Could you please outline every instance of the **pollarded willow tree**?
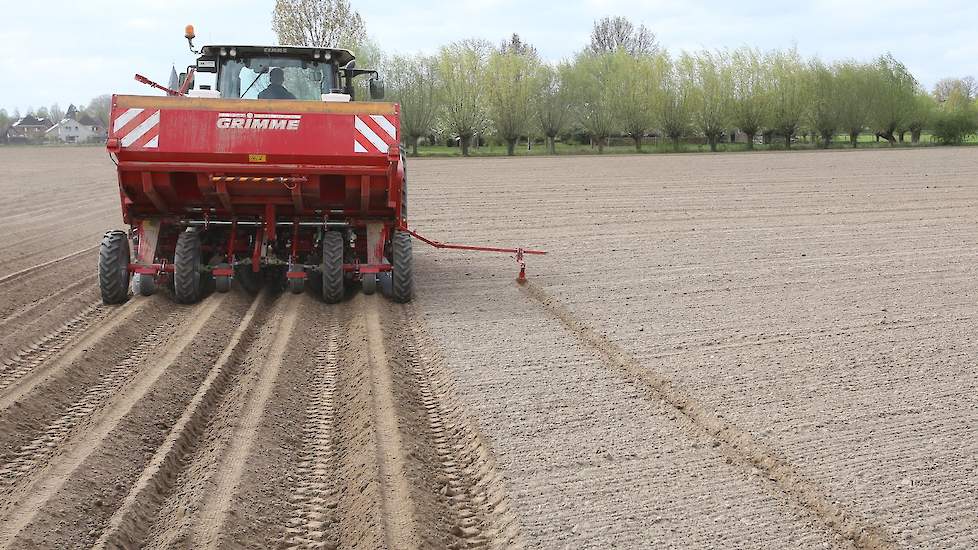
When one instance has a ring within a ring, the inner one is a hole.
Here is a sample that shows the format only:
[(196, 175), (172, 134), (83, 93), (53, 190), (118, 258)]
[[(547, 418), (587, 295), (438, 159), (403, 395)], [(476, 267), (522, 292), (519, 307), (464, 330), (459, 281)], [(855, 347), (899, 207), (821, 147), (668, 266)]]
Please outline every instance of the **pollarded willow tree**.
[(577, 56), (572, 70), (568, 71), (568, 83), (573, 99), (574, 111), (578, 122), (598, 148), (599, 153), (603, 152), (607, 139), (614, 133), (620, 131), (618, 114), (615, 109), (615, 92), (611, 84), (616, 77), (615, 53), (597, 53), (583, 52)]
[(556, 154), (556, 138), (568, 124), (571, 118), (570, 110), (572, 103), (571, 95), (567, 82), (567, 74), (571, 69), (570, 65), (564, 63), (555, 68), (543, 63), (538, 67), (535, 82), (536, 91), (531, 102), (536, 125), (546, 138), (548, 154)]
[(682, 56), (674, 62), (665, 57), (666, 69), (662, 90), (657, 107), (659, 123), (664, 134), (672, 141), (674, 150), (679, 152), (680, 146), (680, 140), (689, 133), (692, 124), (693, 108), (693, 94), (695, 66), (690, 56)]
[(808, 98), (805, 83), (804, 65), (797, 51), (793, 49), (786, 51), (776, 51), (769, 54), (766, 60), (770, 70), (768, 88), (768, 113), (769, 121), (767, 125), (784, 139), (786, 148), (790, 148), (792, 141), (802, 122), (807, 105)]
[(835, 64), (834, 71), (838, 90), (836, 111), (838, 128), (848, 133), (852, 148), (858, 147), (858, 138), (868, 124), (869, 116), (873, 101), (873, 94), (870, 75), (871, 69), (865, 65), (851, 61)]
[(819, 136), (820, 143), (823, 148), (828, 148), (836, 131), (839, 127), (840, 121), (839, 112), (841, 91), (836, 73), (833, 69), (818, 59), (814, 59), (809, 62), (805, 76), (805, 83), (810, 98), (806, 112), (806, 125)]
[(893, 145), (897, 142), (895, 134), (897, 129), (905, 125), (915, 106), (915, 98), (920, 86), (903, 64), (898, 61), (889, 53), (877, 59), (872, 66), (873, 103), (870, 113), (870, 125), (878, 135)]
[[(923, 92), (916, 95), (914, 103), (914, 108), (910, 111), (905, 130), (911, 133), (911, 142), (915, 144), (919, 143), (923, 129), (933, 122), (937, 108), (937, 103), (930, 94)], [(904, 141), (902, 132), (900, 142)]]
[(766, 69), (762, 55), (756, 50), (748, 48), (742, 48), (733, 52), (731, 56), (731, 73), (733, 93), (731, 123), (747, 136), (747, 143), (748, 149), (753, 149), (755, 136), (762, 130), (767, 107), (766, 103), (767, 97), (765, 93)]
[(696, 55), (690, 55), (688, 60), (681, 59), (680, 64), (692, 63), (692, 93), (690, 94), (694, 126), (704, 135), (712, 152), (716, 151), (719, 140), (725, 134), (732, 116), (734, 101), (732, 71), (728, 56), (720, 52), (703, 51)]
[(535, 54), (535, 49), (529, 48), (518, 50), (509, 49), (495, 50), (489, 56), (484, 75), (484, 87), (487, 100), (488, 115), (493, 127), (500, 138), (507, 144), (507, 155), (514, 156), (516, 142), (528, 133), (531, 123), (531, 101), (534, 95), (537, 83), (535, 79), (540, 63)]
[(411, 148), (411, 155), (417, 156), (419, 138), (432, 132), (440, 103), (439, 88), (436, 66), (436, 58), (420, 55), (392, 56), (386, 64), (385, 74), (391, 99), (399, 103), (401, 107), (400, 121), (402, 134)]
[(618, 117), (620, 129), (633, 139), (637, 151), (642, 151), (642, 139), (655, 126), (657, 113), (655, 107), (658, 103), (663, 92), (663, 79), (667, 70), (667, 65), (664, 57), (659, 55), (630, 55), (622, 49), (610, 54), (612, 60), (614, 79), (606, 84), (613, 89), (612, 105)]
[(469, 147), (473, 137), (487, 128), (488, 122), (486, 110), (486, 93), (482, 76), (492, 47), (487, 42), (476, 40), (465, 40), (442, 47), (439, 53), (437, 67), (441, 81), (440, 94), (444, 104), (441, 113), (444, 128), (459, 138), (463, 156), (469, 156)]

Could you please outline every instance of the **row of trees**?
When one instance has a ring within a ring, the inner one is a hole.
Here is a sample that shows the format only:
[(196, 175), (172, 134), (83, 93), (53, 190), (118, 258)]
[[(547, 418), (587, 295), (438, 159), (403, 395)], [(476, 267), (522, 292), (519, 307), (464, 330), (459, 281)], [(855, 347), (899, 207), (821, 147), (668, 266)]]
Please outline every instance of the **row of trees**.
[(703, 138), (713, 149), (735, 130), (744, 134), (749, 148), (759, 135), (768, 143), (777, 137), (789, 148), (798, 135), (812, 135), (821, 146), (828, 148), (837, 134), (846, 134), (855, 148), (860, 134), (868, 131), (893, 144), (909, 139), (916, 144), (926, 128), (943, 142), (957, 143), (978, 128), (974, 86), (967, 79), (942, 81), (934, 94), (925, 92), (903, 64), (888, 54), (869, 62), (843, 61), (830, 65), (818, 59), (805, 60), (794, 50), (763, 52), (747, 48), (730, 51), (704, 51), (674, 55), (656, 48), (636, 52), (620, 47), (611, 50), (588, 47), (571, 60), (554, 66), (541, 61), (533, 49), (516, 37), (498, 46), (469, 39), (443, 47), (437, 55), (392, 56), (383, 62), (392, 95), (403, 107), (402, 131), (413, 148), (422, 136), (449, 134), (459, 138), (465, 155), (472, 136), (491, 132), (506, 144), (511, 155), (518, 140), (533, 135), (545, 137), (552, 152), (556, 136), (581, 130), (600, 150), (612, 136), (629, 136), (639, 151), (646, 136), (655, 135), (670, 139), (677, 149), (684, 138)]
[(757, 135), (767, 143), (779, 137), (788, 148), (797, 135), (810, 135), (826, 148), (838, 133), (846, 134), (855, 148), (860, 134), (868, 131), (893, 144), (906, 139), (916, 143), (927, 128), (941, 141), (955, 144), (978, 129), (978, 114), (975, 104), (978, 87), (973, 79), (943, 80), (931, 94), (925, 92), (903, 64), (888, 54), (869, 62), (845, 61), (829, 64), (817, 59), (804, 60), (796, 50), (763, 52), (749, 47), (732, 51), (668, 52), (661, 48), (650, 30), (623, 17), (608, 17), (595, 21), (589, 42), (573, 59), (555, 64), (547, 63), (517, 35), (498, 45), (480, 40), (465, 40), (446, 45), (435, 55), (385, 55), (368, 39), (365, 24), (347, 0), (276, 0), (272, 24), (281, 43), (349, 47), (358, 53), (361, 66), (376, 66), (386, 77), (391, 98), (402, 104), (402, 132), (415, 154), (421, 137), (457, 137), (465, 156), (476, 136), (495, 135), (513, 155), (517, 141), (533, 136), (544, 137), (551, 153), (558, 135), (584, 133), (600, 151), (612, 136), (629, 136), (639, 151), (646, 136), (653, 135), (669, 139), (677, 149), (685, 137), (705, 140), (714, 151), (721, 140), (738, 130), (751, 148)]

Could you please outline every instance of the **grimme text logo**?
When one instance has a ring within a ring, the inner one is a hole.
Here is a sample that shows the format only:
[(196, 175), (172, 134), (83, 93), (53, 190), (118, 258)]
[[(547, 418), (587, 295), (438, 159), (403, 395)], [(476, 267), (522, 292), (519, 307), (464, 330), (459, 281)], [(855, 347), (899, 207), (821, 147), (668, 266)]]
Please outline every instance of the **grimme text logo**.
[(290, 114), (265, 114), (243, 113), (219, 113), (216, 124), (219, 129), (280, 130), (294, 131), (299, 129), (302, 115)]

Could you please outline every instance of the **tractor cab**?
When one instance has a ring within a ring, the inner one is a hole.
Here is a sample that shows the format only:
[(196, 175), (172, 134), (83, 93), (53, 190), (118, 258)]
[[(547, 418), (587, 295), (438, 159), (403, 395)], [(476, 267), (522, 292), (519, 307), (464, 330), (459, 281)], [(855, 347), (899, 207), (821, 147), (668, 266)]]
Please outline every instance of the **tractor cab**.
[(200, 48), (195, 73), (215, 73), (216, 83), (213, 90), (205, 86), (190, 95), (229, 99), (288, 99), (318, 101), (351, 101), (355, 99), (354, 78), (366, 74), (371, 76), (369, 87), (370, 100), (382, 99), (384, 94), (383, 82), (376, 71), (356, 68), (355, 57), (350, 51), (343, 49), (284, 46), (211, 45)]

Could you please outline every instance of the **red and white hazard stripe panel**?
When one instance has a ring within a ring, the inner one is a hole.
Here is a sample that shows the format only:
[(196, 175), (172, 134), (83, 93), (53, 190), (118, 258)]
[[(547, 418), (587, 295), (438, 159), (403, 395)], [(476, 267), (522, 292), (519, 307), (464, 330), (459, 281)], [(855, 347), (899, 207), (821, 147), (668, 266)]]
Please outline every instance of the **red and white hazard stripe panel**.
[(120, 140), (120, 147), (125, 148), (135, 149), (142, 148), (158, 148), (159, 144), (160, 125), (160, 111), (147, 109), (131, 108), (118, 115), (113, 122), (113, 135)]
[(367, 116), (355, 116), (354, 152), (359, 153), (387, 153), (392, 145), (397, 145), (397, 131), (390, 119), (382, 115), (371, 115)]

